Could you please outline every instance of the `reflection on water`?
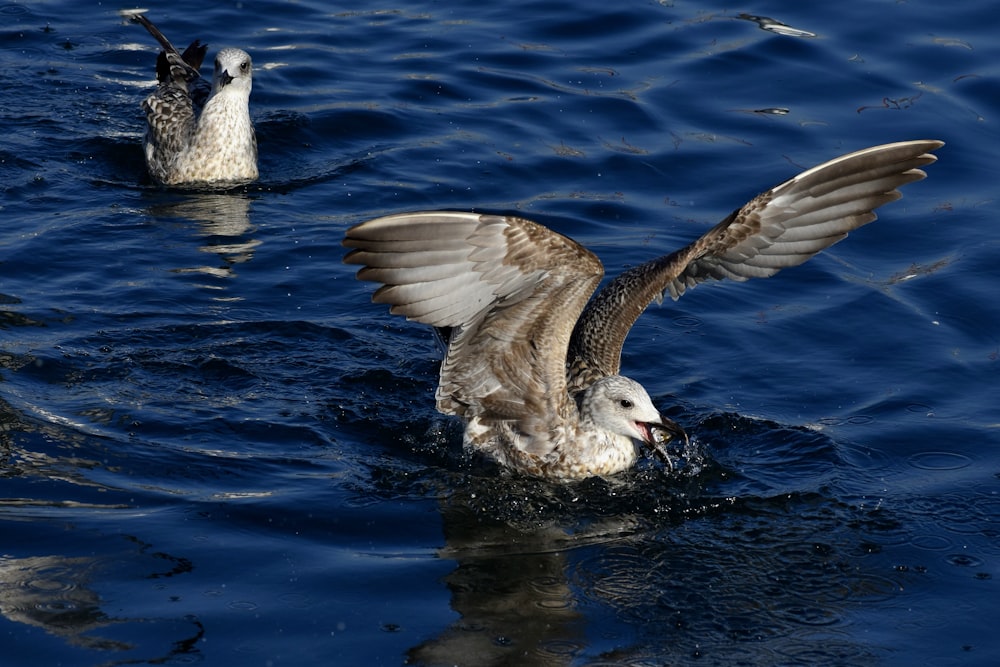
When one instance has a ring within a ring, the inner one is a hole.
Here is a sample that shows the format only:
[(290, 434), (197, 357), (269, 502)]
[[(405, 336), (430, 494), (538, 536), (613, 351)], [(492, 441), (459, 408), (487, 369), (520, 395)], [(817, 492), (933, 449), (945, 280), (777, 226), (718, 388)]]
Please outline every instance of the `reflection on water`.
[[(86, 445), (95, 438), (50, 414), (48, 420), (24, 417), (7, 402), (0, 400), (0, 477), (5, 485), (0, 504), (0, 519), (7, 521), (6, 539), (0, 542), (0, 613), (8, 622), (34, 627), (64, 641), (67, 647), (127, 655), (131, 658), (159, 661), (190, 650), (202, 630), (197, 619), (178, 620), (146, 617), (142, 609), (146, 601), (133, 590), (121, 598), (100, 593), (101, 588), (113, 588), (123, 580), (129, 582), (172, 577), (190, 572), (193, 565), (185, 559), (161, 552), (137, 537), (122, 534), (98, 535), (92, 548), (84, 544), (95, 536), (79, 527), (81, 523), (106, 521), (115, 516), (119, 529), (125, 520), (148, 513), (135, 508), (131, 502), (114, 502), (127, 497), (93, 479), (94, 473), (109, 462), (93, 459), (94, 449)], [(5, 664), (21, 664), (15, 646), (4, 646)], [(45, 550), (44, 555), (24, 555), (25, 551)], [(57, 553), (63, 548), (74, 550), (72, 555)], [(101, 553), (97, 557), (79, 553)]]
[[(254, 231), (249, 218), (252, 200), (244, 193), (182, 193), (171, 201), (149, 207), (149, 215), (159, 219), (176, 219), (195, 222), (206, 241), (199, 249), (203, 252), (216, 255), (221, 263), (214, 265), (204, 265), (174, 269), (178, 273), (199, 273), (222, 279), (235, 276), (234, 266), (250, 261), (261, 241), (252, 237)], [(220, 289), (217, 285), (204, 284), (205, 288)]]
[(754, 22), (758, 24), (761, 29), (785, 36), (808, 38), (817, 37), (815, 33), (793, 27), (771, 18), (762, 16), (757, 16), (741, 13), (737, 18)]
[(441, 508), (446, 544), (438, 553), (456, 565), (445, 579), (458, 620), (408, 651), (410, 662), (422, 665), (523, 665), (554, 667), (586, 660), (616, 664), (675, 664), (697, 659), (703, 664), (876, 664), (879, 648), (860, 643), (850, 621), (866, 605), (894, 597), (903, 585), (872, 554), (878, 542), (891, 539), (898, 523), (879, 508), (850, 506), (836, 499), (845, 492), (822, 459), (838, 456), (829, 438), (804, 430), (786, 430), (775, 424), (727, 420), (717, 415), (697, 429), (714, 439), (713, 429), (739, 430), (752, 451), (754, 442), (768, 443), (772, 450), (758, 462), (798, 472), (797, 480), (810, 488), (841, 489), (827, 494), (768, 485), (768, 475), (729, 467), (739, 462), (706, 460), (702, 474), (688, 478), (650, 467), (617, 479), (555, 486), (515, 477), (500, 479), (474, 478), (459, 489), (452, 487)]
[[(0, 557), (0, 612), (7, 621), (34, 627), (64, 641), (67, 646), (123, 656), (125, 662), (137, 661), (152, 664), (166, 661), (191, 651), (204, 631), (199, 621), (192, 617), (177, 621), (158, 618), (128, 617), (129, 607), (141, 607), (144, 601), (131, 595), (126, 599), (107, 599), (97, 591), (102, 582), (123, 575), (151, 579), (173, 576), (191, 571), (191, 563), (166, 554), (150, 552), (150, 546), (135, 538), (125, 537), (125, 551), (116, 558), (50, 555), (15, 558), (8, 556)], [(9, 646), (5, 652), (16, 661)]]
[[(876, 664), (876, 654), (851, 635), (849, 618), (864, 604), (896, 595), (901, 585), (864, 564), (863, 538), (844, 526), (848, 518), (827, 499), (808, 496), (758, 501), (732, 511), (694, 518), (679, 526), (657, 525), (650, 517), (608, 518), (572, 528), (550, 525), (534, 529), (488, 524), (465, 509), (445, 509), (446, 548), (440, 554), (455, 560), (456, 567), (444, 580), (451, 594), (451, 606), (461, 617), (435, 637), (409, 650), (410, 663), (422, 665), (522, 665), (554, 667), (589, 659), (616, 664), (672, 664), (698, 658), (702, 664), (732, 664), (732, 660), (755, 664), (803, 660), (811, 664)], [(760, 517), (773, 514), (800, 517), (785, 529), (770, 535), (775, 522)]]
[(437, 637), (414, 648), (409, 653), (410, 660), (421, 665), (469, 664), (473, 655), (478, 665), (515, 664), (533, 666), (566, 664), (586, 646), (586, 627), (567, 577), (567, 555), (559, 546), (572, 538), (557, 528), (528, 532), (505, 525), (484, 526), (462, 508), (445, 512), (448, 544), (440, 554), (455, 560), (458, 566), (444, 579), (452, 597), (451, 606), (461, 617)]
[[(20, 411), (0, 398), (0, 479), (10, 479), (22, 477), (61, 481), (84, 487), (105, 488), (87, 477), (87, 471), (100, 466), (99, 461), (80, 455), (80, 446), (88, 439), (86, 425), (47, 411), (37, 405), (23, 404)], [(8, 486), (0, 503), (0, 507), (20, 506), (58, 506), (62, 501), (51, 499), (37, 501), (13, 497), (14, 489)], [(27, 355), (0, 355), (0, 370), (33, 363), (33, 358)], [(53, 444), (55, 448), (24, 446), (21, 441), (28, 433), (35, 442)], [(33, 419), (22, 416), (29, 410), (43, 419)]]
[(40, 556), (23, 558), (0, 558), (0, 613), (9, 620), (37, 627), (72, 644), (106, 650), (128, 648), (116, 642), (85, 634), (104, 627), (113, 622), (100, 607), (100, 596), (88, 587), (98, 562), (94, 559), (81, 557)]

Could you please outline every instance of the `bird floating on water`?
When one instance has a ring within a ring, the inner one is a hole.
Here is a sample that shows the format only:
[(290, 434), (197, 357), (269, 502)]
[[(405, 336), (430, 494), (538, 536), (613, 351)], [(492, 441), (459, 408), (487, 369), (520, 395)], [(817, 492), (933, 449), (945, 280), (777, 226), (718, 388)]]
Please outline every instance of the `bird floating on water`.
[(150, 177), (158, 184), (173, 186), (231, 186), (252, 182), (258, 178), (256, 137), (249, 113), (249, 100), (252, 84), (252, 60), (244, 50), (225, 47), (216, 55), (211, 89), (199, 73), (208, 46), (195, 39), (182, 55), (143, 14), (131, 14), (131, 19), (143, 25), (163, 48), (157, 59), (157, 89), (142, 102), (148, 125), (143, 146)]
[(897, 187), (926, 177), (920, 168), (937, 160), (930, 152), (944, 145), (938, 140), (918, 140), (876, 146), (836, 158), (806, 171), (752, 199), (687, 247), (624, 271), (591, 298), (604, 273), (598, 257), (574, 241), (521, 217), (445, 211), (406, 213), (372, 219), (348, 229), (343, 245), (351, 249), (344, 262), (361, 266), (357, 278), (382, 283), (372, 301), (391, 305), (391, 312), (437, 328), (447, 346), (436, 394), (438, 411), (465, 419), (464, 444), (521, 473), (559, 480), (611, 475), (630, 468), (637, 459), (637, 442), (670, 460), (663, 446), (673, 439), (688, 440), (682, 428), (659, 413), (642, 385), (619, 374), (621, 350), (630, 328), (650, 303), (668, 294), (675, 300), (702, 281), (728, 279), (740, 281), (771, 276), (783, 268), (798, 265), (877, 217), (872, 210), (901, 197)]

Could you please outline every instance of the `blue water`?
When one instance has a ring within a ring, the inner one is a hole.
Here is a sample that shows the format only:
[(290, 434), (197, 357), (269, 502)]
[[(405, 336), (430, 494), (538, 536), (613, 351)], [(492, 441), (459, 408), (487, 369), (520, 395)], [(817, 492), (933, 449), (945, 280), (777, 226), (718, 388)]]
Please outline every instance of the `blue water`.
[[(1000, 665), (1000, 437), (997, 405), (1000, 344), (998, 187), (1000, 14), (982, 1), (706, 2), (419, 2), (334, 6), (319, 2), (157, 3), (148, 14), (171, 39), (245, 48), (256, 62), (251, 105), (261, 152), (261, 182), (232, 193), (169, 192), (152, 187), (143, 173), (140, 100), (151, 88), (155, 50), (152, 38), (106, 3), (57, 1), (0, 5), (0, 635), (4, 665), (454, 665)], [(756, 193), (841, 152), (915, 137), (944, 139), (939, 161), (875, 222), (805, 265), (760, 282), (705, 285), (643, 316), (627, 342), (623, 366), (694, 437), (704, 460), (673, 475), (649, 461), (617, 479), (555, 486), (503, 475), (462, 455), (459, 426), (433, 411), (438, 351), (429, 330), (389, 315), (343, 263), (340, 240), (347, 226), (389, 212), (445, 207), (520, 213), (573, 237), (600, 254), (610, 274), (688, 242)], [(773, 18), (816, 37), (777, 34), (742, 14)]]

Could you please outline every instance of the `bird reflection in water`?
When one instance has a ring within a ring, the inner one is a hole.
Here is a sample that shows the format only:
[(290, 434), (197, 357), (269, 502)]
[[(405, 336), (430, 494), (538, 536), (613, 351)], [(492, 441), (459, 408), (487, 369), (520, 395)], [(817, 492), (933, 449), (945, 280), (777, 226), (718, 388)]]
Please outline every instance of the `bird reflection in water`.
[[(255, 229), (250, 222), (249, 216), (252, 199), (241, 193), (184, 193), (167, 202), (150, 207), (149, 214), (158, 219), (175, 219), (197, 223), (199, 232), (206, 238), (204, 244), (199, 247), (200, 251), (218, 256), (219, 263), (214, 265), (207, 264), (173, 269), (179, 274), (201, 274), (223, 279), (231, 278), (236, 275), (235, 266), (251, 261), (261, 241), (253, 237)], [(204, 283), (203, 287), (214, 289), (223, 289), (218, 285)]]
[[(445, 543), (437, 554), (455, 565), (444, 578), (457, 619), (407, 651), (408, 665), (517, 665), (551, 667), (575, 664), (685, 664), (699, 657), (711, 663), (767, 664), (776, 655), (815, 656), (814, 664), (877, 664), (871, 648), (840, 629), (860, 610), (899, 591), (901, 585), (887, 577), (857, 549), (877, 518), (816, 492), (776, 494), (772, 497), (715, 495), (707, 487), (725, 484), (717, 463), (699, 477), (678, 479), (677, 473), (651, 467), (616, 480), (592, 480), (574, 485), (552, 484), (517, 476), (494, 478), (469, 477), (459, 486), (449, 477), (450, 494), (441, 507)], [(759, 426), (761, 440), (774, 438), (773, 427)]]
[(485, 528), (473, 517), (459, 509), (449, 513), (447, 518), (448, 544), (439, 554), (443, 557), (455, 559), (458, 565), (444, 580), (452, 595), (451, 607), (462, 616), (438, 636), (411, 649), (407, 655), (411, 663), (421, 665), (468, 664), (472, 658), (480, 665), (518, 664), (527, 667), (568, 664), (587, 645), (584, 615), (579, 611), (575, 593), (567, 580), (567, 554), (564, 548), (573, 538), (556, 528), (531, 533), (502, 523)]
[[(71, 646), (90, 651), (105, 652), (124, 657), (135, 658), (136, 662), (163, 663), (191, 651), (205, 631), (196, 618), (173, 619), (131, 618), (110, 615), (102, 606), (109, 604), (97, 590), (97, 583), (113, 569), (121, 566), (104, 558), (46, 555), (17, 558), (0, 556), (0, 613), (10, 622), (38, 628)], [(145, 572), (144, 577), (155, 578), (171, 576), (189, 571), (192, 566), (187, 561), (157, 552), (155, 563), (161, 567), (165, 559), (172, 566), (166, 571)], [(148, 546), (131, 537), (132, 545), (139, 545), (140, 556)], [(128, 561), (135, 562), (136, 553), (127, 554)]]

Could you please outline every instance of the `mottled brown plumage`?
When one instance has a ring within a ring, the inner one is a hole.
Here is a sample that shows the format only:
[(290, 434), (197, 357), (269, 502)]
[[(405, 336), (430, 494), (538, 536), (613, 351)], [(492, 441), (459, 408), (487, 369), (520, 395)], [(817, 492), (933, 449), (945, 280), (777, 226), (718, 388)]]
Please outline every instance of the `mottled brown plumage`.
[(805, 172), (756, 197), (687, 247), (623, 272), (588, 302), (604, 271), (597, 257), (574, 241), (523, 218), (459, 212), (422, 212), (377, 218), (348, 229), (343, 245), (353, 249), (344, 261), (362, 266), (357, 277), (382, 283), (372, 300), (391, 305), (391, 312), (438, 328), (446, 337), (447, 351), (441, 367), (436, 407), (466, 420), (465, 444), (518, 471), (560, 480), (613, 474), (632, 466), (636, 459), (635, 441), (662, 453), (661, 444), (672, 438), (686, 438), (681, 428), (658, 413), (641, 385), (619, 375), (621, 348), (633, 323), (651, 302), (667, 294), (675, 299), (702, 281), (727, 278), (738, 280), (769, 276), (786, 267), (797, 265), (876, 217), (872, 210), (899, 197), (898, 187), (926, 176), (919, 168), (936, 160), (929, 152), (943, 145), (940, 141), (915, 141), (877, 146), (837, 158)]
[(226, 48), (217, 53), (211, 89), (198, 72), (208, 47), (196, 40), (181, 54), (143, 14), (133, 14), (132, 19), (144, 26), (163, 48), (157, 59), (157, 90), (145, 99), (142, 106), (146, 113), (148, 128), (143, 142), (148, 172), (156, 183), (174, 186), (228, 186), (251, 182), (258, 177), (256, 140), (248, 106), (252, 82), (252, 63), (249, 55), (240, 49)]

